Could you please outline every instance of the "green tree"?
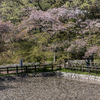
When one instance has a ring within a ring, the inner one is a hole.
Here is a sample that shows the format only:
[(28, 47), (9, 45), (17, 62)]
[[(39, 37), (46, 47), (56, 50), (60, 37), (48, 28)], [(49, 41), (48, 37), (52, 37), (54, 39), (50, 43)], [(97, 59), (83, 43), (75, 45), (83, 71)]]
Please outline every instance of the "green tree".
[(0, 52), (1, 52), (5, 51), (4, 42), (1, 38), (0, 40)]
[(20, 0), (18, 3), (18, 0), (17, 1), (15, 0), (16, 1), (10, 0), (4, 0), (6, 1), (2, 1), (1, 4), (0, 8), (1, 16), (4, 21), (9, 21), (9, 20), (13, 23), (15, 24), (17, 22), (21, 22), (23, 16), (25, 16), (25, 12), (22, 12), (22, 9), (25, 8), (29, 7), (33, 7), (34, 6), (30, 3), (29, 2), (28, 0)]

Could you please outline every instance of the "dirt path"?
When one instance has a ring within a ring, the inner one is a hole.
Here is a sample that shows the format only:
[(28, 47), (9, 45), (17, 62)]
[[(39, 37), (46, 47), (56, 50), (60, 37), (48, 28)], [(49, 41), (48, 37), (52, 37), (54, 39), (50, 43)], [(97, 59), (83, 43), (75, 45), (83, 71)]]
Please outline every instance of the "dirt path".
[[(17, 73), (16, 70), (14, 71), (9, 71), (9, 74), (13, 73)], [(3, 71), (1, 72), (0, 73), (1, 74), (7, 74), (7, 71)], [(25, 71), (23, 70), (18, 70), (18, 73), (21, 72)]]
[(25, 78), (21, 80), (17, 80), (8, 82), (5, 81), (0, 83), (0, 100), (100, 100), (100, 85), (90, 83), (75, 81), (76, 80), (71, 80), (65, 79), (62, 77), (54, 76), (56, 77), (37, 77)]

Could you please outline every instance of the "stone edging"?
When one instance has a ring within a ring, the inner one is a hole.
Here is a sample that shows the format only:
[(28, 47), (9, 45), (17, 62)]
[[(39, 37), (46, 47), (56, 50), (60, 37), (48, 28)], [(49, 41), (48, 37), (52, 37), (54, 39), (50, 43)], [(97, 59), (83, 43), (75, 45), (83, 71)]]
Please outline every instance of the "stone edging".
[(100, 84), (100, 77), (99, 76), (87, 75), (80, 74), (72, 73), (61, 72), (57, 71), (60, 75), (61, 76), (63, 76), (65, 78), (75, 80), (86, 82), (95, 83)]

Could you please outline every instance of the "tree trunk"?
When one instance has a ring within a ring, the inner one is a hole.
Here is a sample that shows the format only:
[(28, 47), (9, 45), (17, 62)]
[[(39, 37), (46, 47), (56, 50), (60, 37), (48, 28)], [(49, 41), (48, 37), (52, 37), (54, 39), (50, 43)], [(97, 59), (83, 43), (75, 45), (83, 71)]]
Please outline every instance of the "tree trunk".
[(54, 53), (54, 64), (55, 62), (55, 51)]
[(41, 10), (44, 11), (41, 6), (39, 0), (37, 0), (38, 5)]

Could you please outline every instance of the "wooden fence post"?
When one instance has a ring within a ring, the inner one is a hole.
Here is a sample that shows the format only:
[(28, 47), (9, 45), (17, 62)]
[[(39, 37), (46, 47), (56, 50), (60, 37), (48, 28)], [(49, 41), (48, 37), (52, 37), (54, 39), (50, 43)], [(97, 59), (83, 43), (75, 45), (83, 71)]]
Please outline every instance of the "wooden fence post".
[(68, 63), (66, 66), (66, 70), (68, 70)]
[(26, 74), (27, 72), (27, 65), (26, 67)]
[(16, 66), (16, 71), (18, 75), (18, 66)]
[(36, 71), (36, 64), (35, 66), (35, 73)]
[(64, 69), (66, 69), (66, 63), (64, 63)]
[(80, 65), (80, 71), (82, 71), (82, 65)]
[(97, 69), (97, 65), (95, 65), (96, 74), (98, 74)]
[(82, 72), (84, 72), (83, 65), (82, 66)]
[(75, 68), (76, 70), (77, 72), (77, 62)]
[(90, 69), (91, 67), (89, 65), (89, 72), (90, 74)]
[(9, 67), (7, 67), (7, 74), (9, 74), (9, 69), (8, 71)]
[(72, 64), (69, 63), (70, 70), (72, 70), (72, 67), (71, 69), (72, 65)]
[(22, 71), (22, 65), (21, 67), (21, 73)]
[(53, 64), (51, 65), (52, 67), (52, 72), (53, 70)]

